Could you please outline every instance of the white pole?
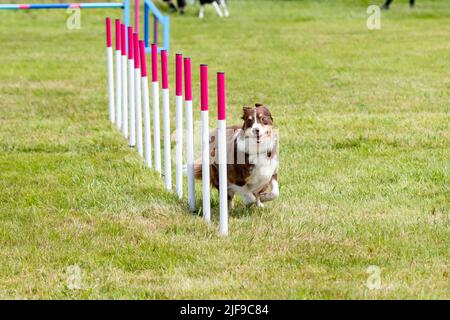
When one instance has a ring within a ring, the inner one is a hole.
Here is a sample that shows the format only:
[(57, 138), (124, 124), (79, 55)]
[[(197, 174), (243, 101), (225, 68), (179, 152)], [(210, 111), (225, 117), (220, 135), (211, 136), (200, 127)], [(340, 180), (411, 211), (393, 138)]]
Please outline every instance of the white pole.
[(227, 186), (227, 162), (226, 129), (226, 113), (225, 90), (225, 74), (220, 71), (217, 75), (217, 88), (218, 110), (218, 154), (219, 176), (219, 206), (220, 210), (219, 217), (219, 230), (220, 234), (226, 236), (228, 233), (228, 210), (227, 197), (228, 193)]
[(218, 150), (219, 172), (219, 194), (220, 212), (219, 216), (220, 224), (219, 231), (221, 235), (228, 235), (228, 221), (227, 186), (227, 176), (226, 135), (226, 120), (218, 120)]
[(109, 107), (109, 118), (112, 123), (115, 123), (115, 115), (114, 94), (114, 84), (113, 63), (113, 51), (112, 47), (107, 47), (107, 55), (108, 77), (108, 85)]
[(206, 221), (210, 224), (210, 166), (209, 135), (209, 120), (208, 111), (209, 107), (208, 86), (208, 66), (203, 63), (200, 67), (200, 81), (201, 119), (202, 141), (202, 163), (201, 161), (202, 169), (202, 200), (203, 216)]
[(136, 128), (136, 140), (137, 150), (140, 156), (143, 156), (142, 125), (142, 118), (141, 95), (141, 84), (139, 63), (140, 59), (139, 54), (139, 41), (138, 36), (135, 32), (133, 35), (134, 55), (134, 67), (135, 65), (134, 74), (135, 78), (134, 80), (135, 92), (134, 97), (135, 95), (135, 114), (136, 118), (135, 122)]
[(122, 109), (121, 105), (122, 99), (121, 92), (122, 88), (121, 71), (121, 52), (120, 48), (121, 44), (120, 37), (121, 32), (120, 29), (120, 22), (117, 18), (115, 22), (116, 32), (116, 54), (115, 58), (116, 74), (116, 115), (115, 117), (116, 121), (116, 125), (119, 130), (121, 129), (122, 114), (121, 113)]
[(185, 100), (186, 118), (186, 149), (187, 171), (188, 197), (189, 202), (189, 206), (192, 212), (196, 211), (195, 210), (195, 192), (194, 169), (194, 153), (193, 138), (194, 140), (193, 133), (193, 121), (192, 100)]
[(149, 97), (148, 80), (148, 76), (144, 76), (140, 79), (142, 79), (142, 94), (143, 98), (144, 120), (144, 141), (145, 157), (145, 161), (148, 167), (152, 169), (152, 148), (151, 137), (150, 112)]
[(202, 130), (202, 189), (203, 211), (203, 216), (206, 221), (210, 224), (210, 177), (209, 144), (209, 121), (208, 110), (201, 110)]
[(123, 53), (122, 56), (122, 132), (127, 140), (128, 136), (128, 97), (127, 86), (128, 88), (127, 81), (127, 64), (128, 60), (126, 54)]
[(169, 89), (167, 88), (162, 90), (163, 117), (164, 142), (164, 170), (165, 186), (167, 190), (172, 190), (171, 163), (171, 138), (170, 125), (169, 102)]
[(153, 117), (154, 121), (153, 125), (154, 133), (154, 154), (155, 168), (158, 173), (161, 174), (161, 164), (160, 141), (160, 119), (159, 96), (159, 85), (158, 81), (152, 81), (152, 97)]
[(107, 56), (107, 60), (108, 82), (108, 88), (109, 110), (109, 119), (111, 123), (115, 123), (115, 116), (114, 93), (114, 88), (113, 59), (112, 38), (111, 25), (111, 21), (110, 17), (106, 17), (106, 34)]
[(161, 174), (161, 165), (160, 130), (160, 118), (159, 95), (158, 68), (158, 47), (156, 44), (152, 44), (151, 47), (152, 71), (152, 100), (154, 123), (153, 122), (154, 132), (154, 154), (155, 168), (158, 173)]
[(128, 39), (129, 43), (128, 50), (128, 86), (129, 84), (128, 91), (128, 95), (129, 99), (128, 103), (129, 107), (129, 143), (130, 147), (134, 147), (136, 143), (136, 128), (135, 123), (136, 119), (135, 106), (135, 99), (134, 76), (135, 78), (134, 71), (134, 60), (133, 62), (134, 55), (134, 51), (133, 36), (132, 27), (128, 27)]
[(121, 72), (122, 80), (122, 132), (125, 138), (128, 138), (128, 107), (127, 86), (127, 53), (126, 55), (127, 50), (126, 43), (127, 45), (126, 38), (126, 28), (125, 24), (121, 24), (121, 42), (122, 64), (122, 68)]
[(143, 148), (142, 125), (142, 117), (141, 94), (141, 89), (140, 70), (135, 68), (135, 78), (134, 82), (135, 86), (135, 113), (136, 118), (135, 122), (136, 128), (136, 140), (137, 150), (140, 156), (143, 156)]
[(191, 72), (191, 62), (190, 58), (185, 58), (184, 61), (185, 97), (186, 121), (186, 150), (187, 170), (188, 198), (190, 210), (193, 212), (195, 211), (195, 192), (194, 169), (194, 148), (193, 125), (192, 95)]
[(175, 158), (176, 180), (176, 191), (178, 195), (179, 199), (181, 199), (183, 195), (183, 175), (182, 171), (183, 161), (183, 98), (180, 94), (175, 96), (176, 112), (176, 143)]
[(144, 140), (145, 158), (145, 162), (149, 168), (152, 168), (152, 160), (151, 158), (152, 154), (152, 150), (150, 128), (150, 116), (149, 95), (148, 84), (147, 69), (146, 54), (144, 41), (140, 40), (139, 45), (141, 67), (142, 93), (144, 113)]
[(162, 87), (162, 95), (163, 117), (163, 130), (164, 152), (164, 174), (165, 186), (166, 190), (172, 190), (171, 163), (171, 148), (170, 125), (169, 102), (169, 95), (168, 72), (168, 55), (166, 50), (162, 50), (161, 53)]
[(176, 138), (175, 161), (175, 176), (176, 192), (180, 200), (183, 195), (183, 176), (182, 171), (183, 155), (183, 108), (182, 85), (182, 74), (183, 58), (181, 54), (176, 54), (176, 93), (175, 97), (176, 129)]

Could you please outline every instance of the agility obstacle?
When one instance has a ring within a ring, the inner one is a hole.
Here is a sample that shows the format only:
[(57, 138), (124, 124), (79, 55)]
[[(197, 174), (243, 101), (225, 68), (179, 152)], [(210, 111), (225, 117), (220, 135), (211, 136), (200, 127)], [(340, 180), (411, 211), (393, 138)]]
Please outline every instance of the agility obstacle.
[(191, 211), (194, 212), (195, 210), (195, 195), (194, 160), (194, 149), (193, 126), (192, 94), (191, 66), (191, 59), (187, 57), (184, 60), (185, 101), (185, 114), (186, 136), (186, 149), (187, 171), (187, 183), (189, 206)]
[[(50, 10), (55, 9), (123, 9), (123, 23), (126, 29), (130, 26), (131, 0), (123, 0), (123, 2), (112, 3), (106, 2), (89, 3), (53, 4), (0, 4), (0, 10), (29, 10), (46, 9)], [(144, 0), (144, 23), (145, 47), (147, 52), (151, 52), (151, 48), (149, 45), (150, 21), (150, 15), (154, 17), (153, 32), (154, 36), (153, 43), (158, 43), (158, 25), (161, 25), (163, 30), (163, 39), (162, 46), (158, 47), (158, 51), (165, 50), (169, 51), (170, 42), (170, 21), (168, 16), (164, 16), (154, 4), (151, 0)], [(137, 33), (139, 33), (140, 27), (140, 0), (135, 0), (134, 3), (135, 12), (134, 16), (135, 24), (134, 26)], [(126, 34), (126, 43), (128, 40), (128, 35)]]
[[(147, 52), (151, 52), (151, 46), (149, 46), (150, 22), (149, 23), (151, 13), (154, 19), (153, 30), (153, 43), (158, 43), (158, 25), (161, 24), (163, 28), (163, 38), (162, 47), (158, 47), (158, 51), (165, 50), (169, 52), (170, 44), (170, 23), (169, 16), (165, 16), (161, 14), (161, 13), (151, 0), (144, 0), (144, 39), (146, 50)], [(138, 28), (139, 24), (135, 27)], [(139, 19), (136, 20), (139, 21)]]
[[(128, 88), (129, 96), (128, 94), (129, 116), (129, 122), (128, 126), (129, 130), (129, 146), (134, 147), (136, 143), (136, 127), (135, 122), (136, 124), (135, 105), (135, 94), (134, 96), (135, 89), (134, 85), (135, 80), (134, 65), (134, 42), (133, 29), (130, 25), (127, 30), (128, 36)], [(108, 79), (113, 77), (108, 75)], [(113, 90), (110, 91), (114, 92)]]
[[(121, 89), (116, 85), (115, 100), (111, 98), (114, 97), (113, 71), (109, 69), (113, 67), (113, 56), (111, 26), (107, 27), (107, 47), (109, 102), (109, 113), (110, 121), (116, 124), (117, 128), (122, 131), (125, 137), (130, 136), (130, 146), (136, 145), (135, 136), (135, 132), (136, 125), (133, 117), (128, 116), (129, 110), (128, 105), (131, 105), (130, 111), (131, 115), (135, 114), (134, 110), (140, 106), (134, 106), (134, 102), (135, 95), (131, 93), (139, 90), (140, 84), (135, 83), (132, 73), (130, 53), (127, 60), (127, 52), (133, 51), (126, 46), (131, 40), (130, 31), (130, 17), (131, 7), (130, 0), (123, 0), (123, 2), (113, 3), (83, 3), (61, 4), (0, 4), (0, 10), (24, 10), (47, 9), (123, 9), (123, 25), (118, 18), (115, 22), (116, 43), (115, 46), (115, 79), (116, 83), (121, 83)], [(158, 23), (162, 24), (163, 30), (163, 40), (162, 47), (153, 46), (159, 51), (164, 50), (169, 51), (169, 16), (163, 16), (156, 6), (149, 0), (144, 0), (144, 7), (145, 11), (144, 20), (145, 48), (147, 53), (153, 50), (148, 45), (149, 24), (150, 14), (154, 16), (154, 43), (157, 43)], [(134, 0), (135, 16), (135, 31), (139, 34), (140, 22), (140, 0)], [(155, 153), (155, 161), (157, 168), (161, 172), (160, 162), (157, 157), (160, 157), (159, 153)], [(138, 141), (138, 150), (143, 150), (142, 143)], [(151, 160), (148, 159), (147, 164), (151, 167)], [(106, 24), (111, 24), (110, 18), (108, 18)]]
[(170, 102), (168, 74), (168, 53), (166, 50), (162, 50), (161, 52), (162, 94), (163, 116), (163, 135), (164, 139), (163, 143), (164, 153), (164, 174), (165, 184), (166, 190), (172, 190), (172, 184), (171, 155), (171, 147), (170, 116), (170, 112), (169, 108)]
[(152, 44), (151, 47), (152, 74), (152, 101), (154, 121), (153, 125), (154, 131), (154, 156), (155, 168), (158, 173), (161, 174), (161, 166), (160, 143), (160, 119), (159, 96), (158, 68), (158, 52), (156, 44)]
[(210, 221), (210, 165), (209, 157), (210, 153), (209, 146), (209, 113), (208, 80), (208, 66), (203, 63), (200, 67), (200, 88), (201, 106), (202, 148), (202, 201), (203, 215), (205, 220), (209, 223)]
[[(129, 40), (127, 47), (124, 42), (125, 26), (119, 20), (115, 20), (116, 68), (113, 67), (111, 18), (106, 18), (106, 30), (109, 112), (109, 120), (114, 124), (114, 115), (116, 118), (115, 125), (124, 136), (131, 147), (135, 147), (147, 166), (154, 169), (159, 175), (164, 174), (165, 190), (172, 191), (172, 179), (170, 116), (170, 109), (168, 51), (164, 49), (158, 51), (157, 44), (152, 44), (150, 48), (152, 81), (151, 88), (153, 118), (150, 117), (149, 83), (147, 74), (146, 45), (132, 27), (128, 27), (127, 32)], [(192, 72), (191, 58), (176, 54), (175, 59), (175, 140), (175, 191), (179, 198), (183, 199), (183, 159), (182, 155), (183, 143), (183, 120), (185, 120), (186, 138), (185, 136), (188, 201), (190, 211), (195, 212), (194, 150)], [(227, 175), (226, 126), (225, 75), (222, 71), (217, 76), (217, 95), (218, 117), (217, 128), (219, 180), (219, 234), (228, 235)], [(205, 221), (211, 222), (210, 201), (210, 166), (209, 133), (208, 65), (202, 64), (200, 68), (200, 97), (202, 156), (202, 208)], [(161, 160), (159, 90), (161, 90), (163, 121), (163, 142), (164, 156)], [(159, 54), (161, 65), (161, 88), (159, 83), (158, 62)], [(116, 111), (120, 110), (119, 114), (111, 111), (111, 105), (116, 101)], [(150, 122), (153, 121), (153, 143), (152, 145)], [(128, 123), (128, 130), (123, 129), (124, 123)], [(119, 120), (123, 126), (116, 125)], [(184, 82), (184, 100), (183, 97), (183, 80)], [(183, 118), (183, 102), (185, 111)], [(165, 165), (162, 173), (162, 164)]]
[(175, 158), (176, 192), (180, 200), (183, 195), (183, 175), (182, 171), (183, 149), (183, 106), (182, 71), (183, 58), (182, 54), (176, 54), (176, 72), (176, 94), (175, 98), (176, 116), (176, 143)]
[[(83, 3), (61, 4), (0, 4), (0, 10), (25, 10), (48, 9), (108, 9), (123, 9), (123, 20), (125, 25), (130, 25), (130, 0), (125, 0), (121, 3)], [(138, 4), (139, 0), (135, 0)], [(139, 5), (137, 6), (139, 9)]]

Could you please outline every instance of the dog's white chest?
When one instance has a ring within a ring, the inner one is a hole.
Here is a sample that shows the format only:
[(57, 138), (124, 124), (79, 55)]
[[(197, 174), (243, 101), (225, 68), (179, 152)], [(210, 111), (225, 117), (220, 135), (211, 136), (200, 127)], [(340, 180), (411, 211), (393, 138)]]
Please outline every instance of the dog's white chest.
[(255, 164), (251, 172), (249, 177), (246, 179), (246, 183), (249, 189), (253, 192), (257, 192), (271, 181), (273, 175), (277, 169), (278, 165), (278, 161), (276, 157), (272, 158), (268, 158), (267, 156), (263, 156), (259, 155), (259, 159), (251, 159), (252, 156), (250, 156), (250, 163), (255, 163)]

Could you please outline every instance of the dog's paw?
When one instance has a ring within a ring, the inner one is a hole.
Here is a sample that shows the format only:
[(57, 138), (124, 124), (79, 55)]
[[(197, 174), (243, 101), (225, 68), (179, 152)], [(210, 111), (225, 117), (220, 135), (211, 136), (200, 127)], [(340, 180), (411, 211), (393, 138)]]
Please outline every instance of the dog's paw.
[(256, 207), (263, 208), (264, 208), (264, 204), (260, 201), (257, 201), (256, 203)]

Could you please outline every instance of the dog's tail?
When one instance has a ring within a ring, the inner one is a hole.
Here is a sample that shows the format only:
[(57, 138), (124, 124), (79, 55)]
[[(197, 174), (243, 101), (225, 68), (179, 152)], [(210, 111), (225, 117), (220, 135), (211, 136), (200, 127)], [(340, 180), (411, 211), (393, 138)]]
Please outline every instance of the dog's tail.
[(201, 180), (202, 178), (202, 164), (199, 162), (195, 162), (194, 167), (194, 173), (195, 179)]

